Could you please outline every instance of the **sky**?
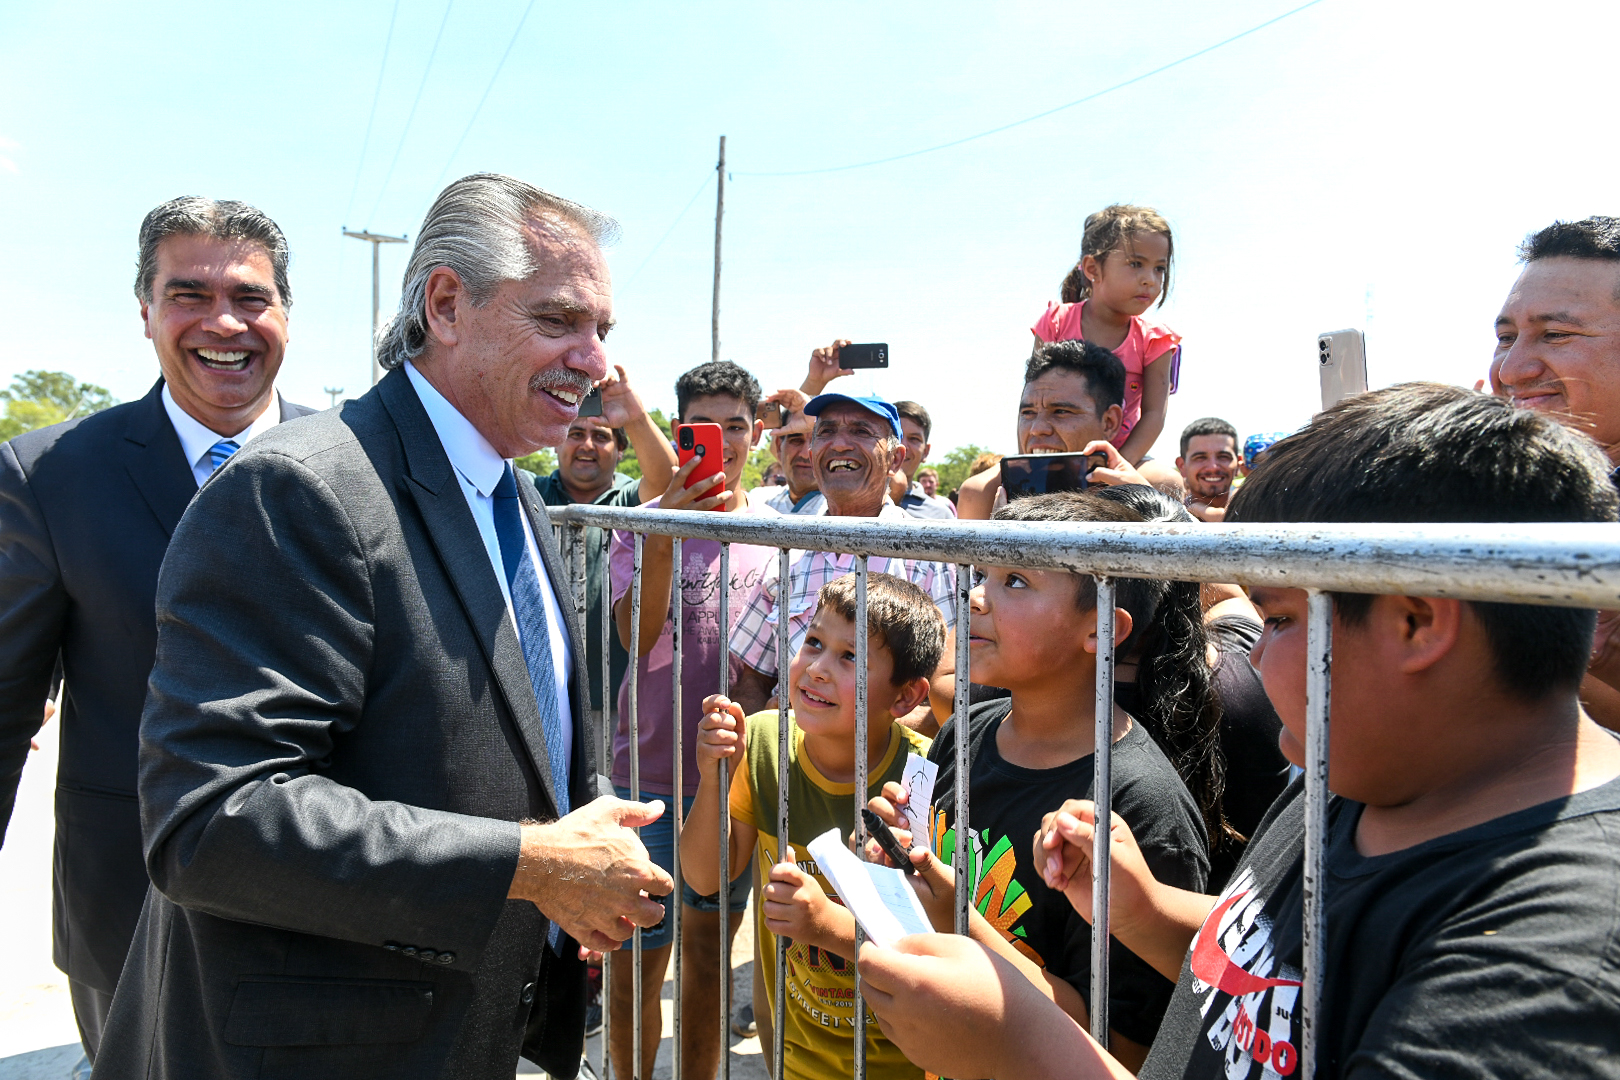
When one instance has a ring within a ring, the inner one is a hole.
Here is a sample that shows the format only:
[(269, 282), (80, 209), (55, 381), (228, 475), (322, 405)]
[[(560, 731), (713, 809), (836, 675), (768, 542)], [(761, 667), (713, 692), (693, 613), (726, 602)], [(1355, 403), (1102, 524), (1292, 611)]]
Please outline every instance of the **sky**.
[[(922, 402), (933, 414), (935, 454), (971, 442), (1010, 452), (1029, 330), (1077, 255), (1085, 214), (1120, 200), (1156, 206), (1175, 228), (1174, 288), (1157, 316), (1185, 335), (1181, 382), (1155, 453), (1173, 458), (1180, 427), (1198, 416), (1223, 415), (1245, 433), (1296, 428), (1319, 406), (1315, 335), (1348, 326), (1365, 330), (1371, 386), (1421, 378), (1471, 385), (1486, 373), (1495, 315), (1516, 273), (1517, 242), (1552, 219), (1620, 212), (1620, 153), (1612, 132), (1612, 74), (1589, 44), (1616, 38), (1620, 5), (1552, 0), (1532, 5), (1322, 0), (1245, 37), (1099, 98), (981, 139), (883, 165), (784, 177), (906, 153), (1012, 123), (1141, 75), (1294, 10), (1303, 0), (1135, 3), (557, 4), (536, 0), (380, 0), (180, 9), (96, 2), (50, 5), (0, 3), (0, 385), (25, 369), (65, 370), (128, 401), (147, 392), (158, 370), (131, 291), (139, 221), (152, 206), (183, 193), (247, 200), (276, 218), (291, 242), (291, 340), (278, 385), (290, 400), (326, 406), (328, 387), (356, 397), (369, 386), (370, 245), (341, 236), (343, 227), (412, 235), (443, 182), (482, 169), (509, 173), (615, 216), (624, 235), (609, 252), (618, 324), (607, 344), (651, 406), (672, 410), (675, 376), (710, 357), (716, 138), (729, 140), (721, 298), (721, 356), (750, 368), (768, 390), (798, 384), (811, 348), (839, 337), (890, 344), (892, 369), (840, 384)], [(382, 248), (383, 310), (396, 306), (405, 245)]]

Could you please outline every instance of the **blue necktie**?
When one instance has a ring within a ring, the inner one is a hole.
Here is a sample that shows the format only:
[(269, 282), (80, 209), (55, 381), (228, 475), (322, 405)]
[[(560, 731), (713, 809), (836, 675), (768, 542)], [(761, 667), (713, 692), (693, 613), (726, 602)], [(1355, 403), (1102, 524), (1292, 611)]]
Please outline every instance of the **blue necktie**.
[[(564, 719), (559, 716), (548, 619), (536, 568), (529, 554), (513, 468), (508, 464), (493, 494), (495, 526), (523, 652), (542, 723), (559, 816), (568, 814), (570, 806), (562, 726)], [(555, 952), (560, 947), (560, 929), (553, 921), (547, 940)]]
[(211, 465), (210, 475), (217, 470), (235, 453), (240, 449), (240, 444), (233, 439), (222, 439), (213, 445), (208, 452)]

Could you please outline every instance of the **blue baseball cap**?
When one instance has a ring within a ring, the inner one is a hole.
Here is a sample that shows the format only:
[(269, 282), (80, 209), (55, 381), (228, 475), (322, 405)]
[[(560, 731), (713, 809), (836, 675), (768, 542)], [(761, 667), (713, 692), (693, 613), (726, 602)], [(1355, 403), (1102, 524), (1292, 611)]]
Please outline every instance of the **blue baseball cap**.
[(848, 403), (853, 404), (887, 421), (897, 439), (903, 439), (898, 412), (894, 405), (876, 396), (856, 396), (839, 393), (824, 393), (810, 400), (804, 408), (805, 415), (816, 416), (827, 406), (840, 403)]
[(1244, 442), (1243, 453), (1244, 459), (1253, 464), (1255, 460), (1275, 443), (1287, 437), (1291, 433), (1285, 432), (1270, 432), (1250, 435)]

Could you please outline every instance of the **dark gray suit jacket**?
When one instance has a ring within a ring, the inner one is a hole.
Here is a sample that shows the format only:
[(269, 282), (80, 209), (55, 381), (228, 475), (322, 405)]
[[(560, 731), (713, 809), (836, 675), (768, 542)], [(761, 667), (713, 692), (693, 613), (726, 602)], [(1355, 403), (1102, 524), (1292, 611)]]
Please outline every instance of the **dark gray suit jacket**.
[[(140, 791), (147, 866), (153, 882), (96, 1062), (96, 1077), (295, 1077), (511, 1077), (520, 1051), (557, 1076), (573, 1077), (583, 1045), (584, 967), (567, 937), (560, 958), (544, 946), (548, 923), (531, 902), (506, 900), (518, 857), (520, 819), (555, 819), (552, 781), (537, 704), (494, 569), (440, 440), (404, 372), (394, 371), (361, 399), (259, 436), (204, 486), (177, 529), (158, 587), (158, 650), (141, 731)], [(601, 792), (575, 664), (571, 801), (578, 807)], [(520, 486), (553, 589), (564, 600), (569, 591), (548, 519), (528, 484)], [(576, 658), (583, 655), (571, 604), (562, 604)]]
[[(87, 417), (27, 433), (0, 447), (0, 840), (8, 823), (31, 736), (38, 730), (51, 673), (60, 655), (66, 678), (56, 796), (53, 960), (72, 978), (111, 995), (115, 988), (147, 890), (136, 795), (137, 735), (157, 638), (153, 611), (158, 574), (171, 534), (198, 488), (162, 402), (160, 380), (144, 398)], [(313, 410), (281, 402), (281, 419), (288, 420)]]

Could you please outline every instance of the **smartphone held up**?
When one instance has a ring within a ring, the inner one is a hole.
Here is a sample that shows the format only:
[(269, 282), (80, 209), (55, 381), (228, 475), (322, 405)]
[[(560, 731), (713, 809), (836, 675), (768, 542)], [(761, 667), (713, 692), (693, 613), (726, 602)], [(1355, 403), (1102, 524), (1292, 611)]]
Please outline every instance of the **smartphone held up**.
[(684, 485), (691, 489), (700, 482), (723, 472), (723, 456), (722, 433), (720, 425), (713, 423), (677, 424), (674, 430), (678, 464), (684, 466), (695, 457), (699, 461)]

